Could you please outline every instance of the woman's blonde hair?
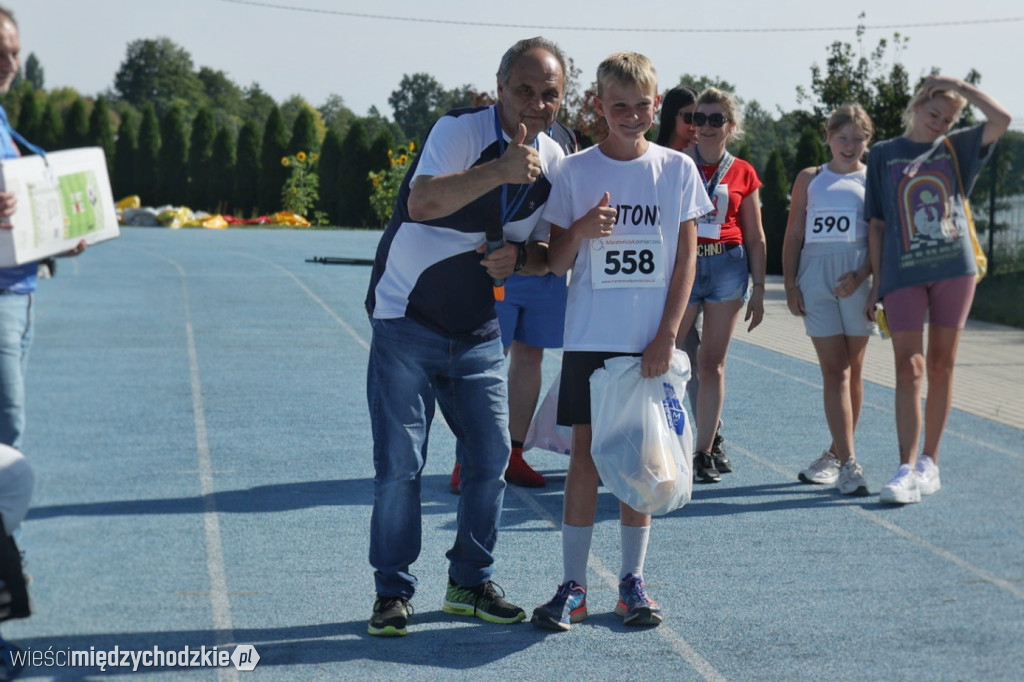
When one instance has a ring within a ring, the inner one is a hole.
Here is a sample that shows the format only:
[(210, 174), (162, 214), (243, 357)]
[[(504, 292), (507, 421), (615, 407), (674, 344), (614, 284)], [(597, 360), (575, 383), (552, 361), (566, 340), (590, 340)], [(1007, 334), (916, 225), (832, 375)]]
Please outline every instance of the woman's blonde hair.
[(743, 138), (743, 133), (742, 116), (740, 115), (738, 103), (733, 95), (722, 90), (712, 87), (708, 87), (700, 93), (696, 102), (698, 109), (701, 104), (719, 104), (722, 108), (728, 121), (734, 124), (731, 135), (732, 139), (739, 140)]
[(846, 126), (851, 124), (856, 126), (867, 138), (868, 143), (873, 138), (874, 128), (871, 118), (860, 104), (852, 103), (846, 103), (834, 110), (829, 117), (825, 125), (826, 139), (834, 133)]
[(950, 99), (954, 102), (958, 116), (968, 102), (960, 93), (954, 90), (940, 89), (936, 89), (929, 91), (922, 87), (909, 102), (903, 113), (902, 117), (905, 127), (905, 133), (910, 133), (913, 128), (913, 122), (916, 111), (918, 107), (934, 98), (943, 97)]

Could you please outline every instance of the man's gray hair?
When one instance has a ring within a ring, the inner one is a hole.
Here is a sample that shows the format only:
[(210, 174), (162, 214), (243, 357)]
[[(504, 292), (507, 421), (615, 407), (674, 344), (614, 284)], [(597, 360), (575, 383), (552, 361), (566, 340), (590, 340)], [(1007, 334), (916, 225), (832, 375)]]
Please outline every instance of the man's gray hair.
[(520, 40), (507, 50), (501, 60), (497, 74), (497, 79), (503, 86), (507, 84), (511, 74), (511, 70), (518, 58), (531, 49), (539, 48), (550, 52), (558, 61), (563, 73), (563, 81), (568, 78), (569, 74), (568, 60), (563, 51), (552, 41), (541, 36)]

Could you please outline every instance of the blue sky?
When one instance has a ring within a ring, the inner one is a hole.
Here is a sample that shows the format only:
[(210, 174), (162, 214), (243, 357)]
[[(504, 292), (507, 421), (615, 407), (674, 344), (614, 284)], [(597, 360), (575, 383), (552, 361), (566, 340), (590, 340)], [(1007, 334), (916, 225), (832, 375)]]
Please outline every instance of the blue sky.
[[(542, 33), (560, 43), (590, 83), (599, 60), (618, 49), (643, 52), (653, 60), (664, 87), (675, 83), (683, 72), (716, 76), (735, 84), (740, 98), (757, 101), (770, 110), (795, 108), (797, 85), (809, 86), (811, 63), (824, 64), (827, 46), (836, 40), (856, 43), (854, 28), (863, 10), (867, 26), (897, 26), (901, 28), (869, 29), (863, 38), (866, 50), (897, 31), (911, 39), (899, 57), (915, 79), (933, 67), (962, 78), (972, 66), (983, 74), (982, 86), (1013, 112), (1015, 129), (1024, 130), (1024, 38), (1024, 9), (1019, 0), (991, 0), (973, 5), (947, 0), (919, 3), (866, 0), (843, 7), (840, 3), (737, 0), (727, 3), (624, 3), (619, 0), (521, 0), (514, 4), (459, 0), (430, 4), (408, 0), (378, 0), (372, 4), (333, 0), (266, 0), (265, 5), (291, 6), (319, 12), (300, 11), (221, 0), (105, 0), (96, 3), (77, 0), (1, 0), (13, 9), (21, 27), (23, 56), (35, 51), (44, 68), (47, 88), (70, 86), (89, 96), (110, 88), (131, 40), (166, 36), (189, 51), (196, 65), (224, 71), (241, 86), (255, 81), (279, 101), (298, 93), (317, 106), (335, 92), (359, 115), (373, 105), (390, 117), (387, 99), (405, 73), (428, 72), (449, 88), (468, 83), (481, 90), (494, 90), (494, 72), (503, 49), (519, 38)], [(498, 25), (480, 26), (348, 16), (343, 12)], [(652, 29), (699, 29), (697, 33), (635, 30)], [(825, 31), (780, 31), (776, 29), (837, 28)], [(993, 23), (966, 23), (993, 19), (1004, 20)], [(581, 31), (562, 27), (609, 29)], [(920, 26), (950, 22), (951, 26)], [(651, 9), (637, 14), (638, 5)]]

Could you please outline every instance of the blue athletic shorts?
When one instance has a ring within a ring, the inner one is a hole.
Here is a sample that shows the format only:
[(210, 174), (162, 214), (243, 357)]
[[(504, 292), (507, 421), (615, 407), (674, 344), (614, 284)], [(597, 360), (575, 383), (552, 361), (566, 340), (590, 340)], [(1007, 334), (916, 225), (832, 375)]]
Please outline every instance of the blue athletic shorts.
[(500, 326), (503, 346), (508, 349), (513, 340), (539, 348), (562, 348), (567, 295), (566, 278), (550, 274), (542, 277), (512, 275), (505, 283), (505, 300), (495, 304)]

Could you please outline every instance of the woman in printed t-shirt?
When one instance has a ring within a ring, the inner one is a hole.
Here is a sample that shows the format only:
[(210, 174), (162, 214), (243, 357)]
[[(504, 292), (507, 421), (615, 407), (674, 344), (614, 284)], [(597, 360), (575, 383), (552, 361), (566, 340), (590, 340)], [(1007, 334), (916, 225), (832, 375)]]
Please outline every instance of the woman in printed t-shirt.
[(833, 112), (826, 123), (826, 140), (833, 158), (826, 165), (802, 169), (794, 183), (783, 249), (783, 265), (787, 303), (791, 314), (801, 317), (816, 351), (823, 378), (825, 416), (833, 442), (798, 478), (804, 483), (834, 485), (842, 494), (864, 496), (870, 493), (855, 454), (854, 435), (863, 403), (862, 367), (868, 342), (874, 326), (862, 313), (870, 288), (868, 281), (872, 269), (868, 260), (867, 229), (864, 207), (866, 167), (862, 160), (873, 133), (872, 120), (859, 104), (845, 104)]
[[(972, 85), (958, 79), (937, 75), (927, 78), (904, 112), (905, 134), (873, 146), (868, 161), (865, 208), (869, 223), (869, 247), (873, 281), (865, 312), (873, 318), (876, 301), (883, 299), (895, 355), (896, 385), (895, 409), (900, 465), (894, 477), (881, 490), (880, 501), (897, 504), (919, 502), (922, 495), (939, 490), (938, 449), (952, 400), (952, 376), (957, 346), (971, 306), (977, 279), (975, 261), (963, 202), (992, 152), (992, 146), (1008, 128), (1012, 116), (996, 100)], [(968, 102), (978, 108), (988, 121), (949, 133)], [(925, 375), (928, 380), (922, 455), (916, 455), (922, 424), (921, 395)], [(923, 330), (926, 313), (929, 321), (927, 356), (924, 351)]]
[[(744, 302), (749, 300), (745, 320), (750, 322), (748, 332), (761, 323), (764, 312), (766, 245), (761, 220), (759, 193), (761, 183), (751, 164), (730, 155), (726, 148), (730, 141), (741, 137), (742, 131), (737, 104), (732, 96), (715, 88), (708, 88), (699, 95), (693, 121), (697, 129), (697, 145), (686, 151), (695, 159), (706, 189), (715, 209), (698, 221), (697, 271), (690, 298), (677, 338), (679, 343), (685, 338), (702, 306), (704, 323), (696, 371), (699, 376), (696, 453), (694, 461), (694, 477), (697, 482), (712, 483), (721, 481), (719, 465), (731, 472), (727, 459), (717, 463), (711, 452), (722, 409), (725, 388), (724, 377), (726, 352)], [(753, 278), (752, 292), (748, 285), (751, 274)]]

